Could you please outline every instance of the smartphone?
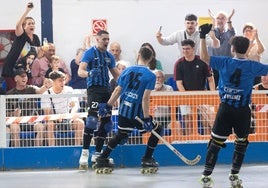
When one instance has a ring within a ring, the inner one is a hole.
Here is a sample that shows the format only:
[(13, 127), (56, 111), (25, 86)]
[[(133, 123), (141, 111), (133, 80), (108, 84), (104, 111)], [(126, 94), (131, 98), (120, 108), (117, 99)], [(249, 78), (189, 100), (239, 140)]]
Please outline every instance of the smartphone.
[(162, 28), (162, 26), (159, 27), (159, 32), (161, 32)]
[(29, 3), (28, 4), (28, 8), (33, 8), (33, 3), (31, 2)]

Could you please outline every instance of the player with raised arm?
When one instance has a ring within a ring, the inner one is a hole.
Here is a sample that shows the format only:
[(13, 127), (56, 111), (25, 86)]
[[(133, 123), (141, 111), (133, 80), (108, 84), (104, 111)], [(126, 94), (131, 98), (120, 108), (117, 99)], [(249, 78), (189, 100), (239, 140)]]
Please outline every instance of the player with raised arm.
[[(111, 112), (111, 108), (118, 98), (120, 97), (120, 101), (118, 123), (118, 132), (114, 135), (101, 155), (96, 160), (96, 173), (110, 173), (114, 167), (109, 162), (108, 157), (118, 144), (124, 145), (128, 140), (129, 135), (135, 127), (142, 133), (149, 132), (153, 129), (159, 134), (162, 132), (162, 128), (153, 122), (152, 118), (149, 114), (149, 104), (151, 91), (154, 89), (156, 78), (155, 74), (150, 71), (147, 67), (152, 58), (152, 52), (148, 47), (143, 47), (139, 50), (138, 61), (138, 65), (127, 68), (123, 71), (119, 77), (117, 86), (107, 104), (99, 105), (99, 112), (100, 116), (105, 117), (110, 116)], [(142, 173), (156, 173), (158, 169), (158, 164), (152, 156), (155, 148), (158, 143), (158, 139), (155, 135), (151, 134), (147, 144), (147, 147), (141, 163), (142, 169)], [(141, 117), (143, 121), (143, 124), (135, 119), (136, 116)]]
[(232, 161), (232, 166), (229, 178), (232, 188), (242, 188), (242, 181), (239, 177), (239, 172), (242, 165), (248, 144), (248, 137), (250, 129), (251, 115), (249, 104), (251, 104), (251, 98), (253, 85), (253, 81), (256, 76), (267, 75), (268, 71), (268, 65), (264, 65), (259, 62), (252, 61), (247, 59), (246, 53), (250, 43), (248, 39), (242, 36), (235, 36), (231, 42), (231, 51), (235, 57), (217, 56), (209, 56), (207, 50), (205, 36), (210, 32), (211, 26), (210, 24), (205, 24), (200, 27), (201, 49), (201, 59), (219, 72), (220, 77), (219, 84), (219, 93), (221, 101), (211, 133), (211, 139), (208, 144), (205, 165), (201, 181), (203, 188), (210, 188), (212, 183), (211, 175), (215, 166), (220, 149), (226, 147), (225, 142), (230, 134), (234, 133), (236, 138), (234, 142), (234, 149)]
[(108, 71), (110, 71), (113, 77), (117, 80), (118, 72), (115, 66), (115, 60), (112, 54), (107, 51), (109, 40), (109, 32), (100, 29), (96, 36), (96, 40), (97, 44), (86, 51), (83, 56), (79, 65), (78, 75), (83, 78), (87, 78), (87, 86), (88, 114), (86, 120), (83, 138), (83, 147), (79, 161), (79, 169), (83, 170), (87, 170), (88, 166), (89, 150), (89, 146), (94, 135), (95, 137), (95, 143), (96, 147), (95, 152), (92, 156), (91, 161), (94, 168), (95, 159), (100, 153), (103, 147), (107, 135), (112, 129), (113, 124), (110, 118), (104, 117), (100, 117), (100, 125), (99, 122), (98, 111), (98, 107), (100, 103), (106, 103), (110, 97), (109, 82), (109, 76)]

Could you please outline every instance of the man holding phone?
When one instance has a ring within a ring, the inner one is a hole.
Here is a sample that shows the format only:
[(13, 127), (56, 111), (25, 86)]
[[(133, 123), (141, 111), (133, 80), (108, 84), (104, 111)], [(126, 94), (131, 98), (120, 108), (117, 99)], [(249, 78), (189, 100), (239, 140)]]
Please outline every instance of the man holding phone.
[[(199, 44), (200, 42), (199, 32), (197, 29), (198, 24), (197, 20), (197, 16), (193, 14), (187, 14), (185, 18), (185, 30), (179, 30), (174, 32), (168, 36), (166, 37), (162, 37), (162, 32), (161, 34), (162, 27), (161, 25), (156, 35), (157, 40), (160, 44), (165, 46), (170, 45), (177, 43), (180, 51), (179, 57), (183, 56), (182, 55), (182, 51), (181, 42), (182, 41), (186, 39), (190, 39), (192, 40), (196, 43), (194, 44)], [(219, 41), (212, 32), (211, 36), (207, 35), (206, 40), (208, 46), (211, 47), (216, 48), (220, 47), (220, 43)], [(195, 54), (199, 56), (199, 45), (197, 45), (195, 49)]]

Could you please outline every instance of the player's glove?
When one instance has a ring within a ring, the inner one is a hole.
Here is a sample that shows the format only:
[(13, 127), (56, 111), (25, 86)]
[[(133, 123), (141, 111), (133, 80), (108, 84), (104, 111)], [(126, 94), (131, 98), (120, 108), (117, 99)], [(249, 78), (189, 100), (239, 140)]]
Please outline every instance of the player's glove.
[(143, 118), (143, 127), (147, 132), (151, 132), (154, 126), (154, 124), (151, 116), (148, 118)]
[(106, 103), (101, 103), (98, 105), (99, 109), (98, 113), (100, 117), (104, 117), (111, 116), (112, 112), (112, 106), (111, 106)]
[(209, 23), (205, 24), (204, 24), (199, 27), (200, 38), (203, 39), (206, 37), (206, 33), (207, 35), (210, 31), (212, 27), (212, 24), (207, 24)]
[(96, 68), (91, 69), (88, 73), (89, 78), (90, 77), (94, 77), (100, 75), (101, 72), (100, 69)]

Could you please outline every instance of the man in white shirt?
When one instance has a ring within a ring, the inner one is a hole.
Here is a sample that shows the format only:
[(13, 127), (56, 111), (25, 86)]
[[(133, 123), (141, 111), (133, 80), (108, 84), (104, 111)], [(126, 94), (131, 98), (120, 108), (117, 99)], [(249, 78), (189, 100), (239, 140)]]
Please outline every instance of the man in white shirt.
[[(82, 137), (84, 126), (84, 122), (81, 118), (66, 119), (60, 118), (56, 120), (50, 120), (46, 122), (47, 130), (48, 146), (55, 146), (55, 131), (63, 132), (70, 130), (74, 130), (75, 134), (75, 145), (82, 145)], [(79, 108), (79, 101), (77, 97), (65, 98), (67, 97), (52, 97), (48, 98), (42, 98), (41, 105), (44, 111), (45, 115), (52, 114), (59, 114), (74, 113), (78, 112)], [(65, 74), (60, 71), (55, 71), (50, 73), (49, 77), (53, 82), (53, 86), (47, 91), (43, 94), (71, 94), (75, 91), (70, 87), (65, 85)]]
[[(156, 33), (156, 37), (158, 41), (161, 45), (172, 45), (176, 43), (178, 44), (179, 49), (180, 53), (179, 57), (183, 56), (182, 55), (182, 51), (181, 42), (182, 41), (186, 39), (190, 39), (193, 40), (196, 44), (200, 44), (200, 39), (199, 32), (197, 29), (198, 24), (197, 20), (197, 16), (193, 14), (187, 14), (185, 18), (185, 30), (179, 30), (173, 33), (166, 37), (162, 37), (161, 29)], [(206, 42), (207, 46), (211, 47), (216, 48), (220, 47), (220, 43), (213, 32), (211, 32), (209, 37), (209, 35), (206, 36)], [(199, 45), (197, 45), (195, 49), (195, 54), (197, 55), (201, 54), (199, 52)]]

